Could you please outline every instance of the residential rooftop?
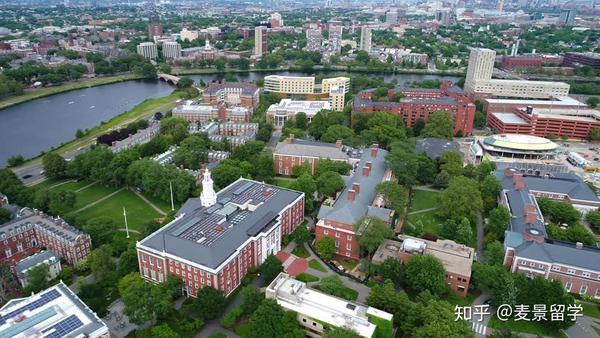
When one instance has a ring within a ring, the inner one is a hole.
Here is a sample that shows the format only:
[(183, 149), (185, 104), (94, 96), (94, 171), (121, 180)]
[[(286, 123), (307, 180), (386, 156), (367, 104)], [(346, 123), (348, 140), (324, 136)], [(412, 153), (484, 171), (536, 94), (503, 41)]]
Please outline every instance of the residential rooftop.
[(306, 140), (293, 138), (291, 135), (289, 138), (281, 142), (278, 142), (274, 151), (274, 155), (285, 155), (300, 156), (324, 158), (346, 161), (351, 158), (360, 157), (362, 152), (349, 147), (344, 146), (340, 144), (328, 143), (317, 141)]
[(303, 196), (303, 193), (266, 184), (251, 180), (241, 178), (217, 193), (217, 203), (209, 207), (203, 207), (199, 198), (190, 198), (177, 213), (176, 219), (141, 241), (138, 246), (166, 252), (211, 269), (216, 269), (244, 243), (249, 239), (277, 224), (280, 212)]
[(284, 273), (280, 273), (271, 283), (267, 288), (265, 292), (267, 298), (272, 298), (287, 311), (293, 311), (304, 316), (315, 319), (333, 326), (350, 329), (354, 331), (363, 337), (374, 337), (376, 325), (368, 321), (370, 316), (374, 316), (385, 320), (392, 321), (393, 315), (384, 311), (357, 303), (348, 301), (307, 287), (306, 283), (297, 280)]
[(16, 218), (4, 224), (0, 225), (0, 240), (13, 235), (11, 234), (19, 233), (30, 229), (34, 226), (54, 234), (58, 239), (62, 240), (73, 241), (79, 236), (88, 236), (76, 228), (69, 225), (62, 218), (50, 216), (39, 210), (27, 208), (22, 208), (18, 213)]
[(257, 86), (253, 83), (249, 82), (229, 82), (222, 80), (220, 81), (216, 81), (210, 82), (205, 90), (204, 89), (203, 95), (218, 95), (220, 91), (224, 90), (227, 91), (232, 91), (239, 92), (241, 95), (248, 96), (256, 95), (259, 90)]
[(459, 146), (458, 142), (452, 141), (446, 139), (436, 138), (424, 138), (416, 140), (416, 153), (424, 153), (431, 159), (439, 159), (443, 152), (450, 151), (459, 151)]
[(597, 248), (582, 246), (578, 249), (577, 244), (557, 241), (548, 241), (540, 243), (533, 241), (528, 241), (515, 248), (515, 255), (521, 257), (540, 261), (566, 265), (594, 271), (600, 271), (600, 250)]
[(40, 264), (51, 264), (56, 262), (61, 259), (53, 251), (49, 250), (45, 250), (27, 257), (23, 259), (17, 263), (15, 269), (19, 278), (24, 278), (28, 270)]
[(0, 338), (12, 338), (39, 337), (50, 338), (73, 337), (87, 337), (94, 338), (109, 335), (109, 330), (103, 321), (91, 310), (61, 281), (55, 286), (28, 297), (13, 299), (6, 303), (0, 310)]
[(526, 121), (521, 117), (514, 113), (490, 113), (492, 114), (499, 120), (504, 123), (511, 124), (529, 125), (530, 123)]

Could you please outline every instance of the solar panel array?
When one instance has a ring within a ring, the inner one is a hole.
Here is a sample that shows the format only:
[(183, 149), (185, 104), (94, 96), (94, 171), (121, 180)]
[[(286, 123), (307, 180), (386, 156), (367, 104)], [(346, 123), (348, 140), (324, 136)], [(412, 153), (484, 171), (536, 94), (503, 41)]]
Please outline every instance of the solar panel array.
[(75, 315), (72, 315), (58, 323), (46, 329), (42, 330), (42, 333), (46, 333), (52, 331), (53, 329), (55, 330), (43, 338), (58, 338), (65, 337), (72, 332), (83, 326), (83, 324), (79, 318)]
[(28, 310), (33, 310), (39, 308), (55, 299), (59, 298), (62, 295), (56, 290), (52, 290), (45, 293), (40, 296), (40, 298), (24, 306), (12, 311), (7, 314), (0, 317), (0, 325), (5, 324), (7, 320), (11, 318)]

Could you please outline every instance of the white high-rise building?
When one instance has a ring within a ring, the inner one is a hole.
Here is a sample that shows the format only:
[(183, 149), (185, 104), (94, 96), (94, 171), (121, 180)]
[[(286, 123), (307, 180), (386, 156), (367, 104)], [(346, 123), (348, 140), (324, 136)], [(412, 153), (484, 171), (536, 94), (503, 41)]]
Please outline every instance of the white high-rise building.
[(372, 30), (371, 27), (365, 26), (364, 25), (361, 29), (361, 36), (359, 49), (365, 51), (370, 51), (371, 47), (372, 34)]
[(155, 43), (151, 42), (141, 42), (137, 47), (137, 53), (147, 59), (156, 59), (158, 56), (158, 51), (157, 46)]
[(306, 50), (311, 51), (318, 51), (321, 49), (322, 45), (322, 34), (321, 29), (318, 28), (314, 29), (307, 29), (306, 32), (306, 39), (307, 41)]
[(569, 84), (562, 82), (538, 81), (514, 80), (492, 79), (496, 52), (494, 50), (482, 48), (472, 48), (470, 54), (464, 88), (465, 92), (471, 95), (481, 97), (498, 96), (507, 97), (530, 98), (551, 98), (567, 96), (570, 88)]
[(263, 26), (259, 26), (255, 27), (255, 38), (254, 55), (261, 55), (267, 52), (267, 36), (266, 38), (267, 27)]
[(201, 205), (205, 207), (209, 207), (216, 204), (217, 199), (217, 195), (214, 189), (213, 185), (213, 181), (209, 170), (205, 169), (203, 173), (202, 187), (203, 189), (201, 193), (200, 199), (201, 201)]
[(163, 43), (162, 48), (162, 53), (164, 58), (167, 59), (172, 59), (177, 58), (181, 56), (181, 46), (178, 42), (172, 41), (167, 41)]

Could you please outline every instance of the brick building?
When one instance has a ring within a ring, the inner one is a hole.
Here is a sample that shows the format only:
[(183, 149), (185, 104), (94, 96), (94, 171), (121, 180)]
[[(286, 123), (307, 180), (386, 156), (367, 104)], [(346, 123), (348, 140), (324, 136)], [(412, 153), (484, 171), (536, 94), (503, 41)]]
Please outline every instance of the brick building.
[(43, 247), (51, 250), (63, 259), (69, 264), (72, 265), (84, 259), (89, 255), (91, 248), (91, 239), (89, 235), (85, 234), (70, 226), (63, 220), (58, 217), (53, 217), (45, 214), (45, 213), (27, 208), (22, 208), (16, 214), (14, 219), (4, 224), (0, 225), (0, 262), (6, 262), (12, 268), (22, 259), (32, 254), (37, 252)]
[(510, 113), (519, 108), (524, 108), (528, 107), (537, 108), (569, 109), (576, 110), (586, 106), (586, 104), (568, 96), (562, 96), (560, 97), (554, 97), (549, 100), (517, 99), (499, 99), (495, 98), (483, 100), (484, 110), (488, 113), (502, 112), (503, 113)]
[(252, 112), (257, 108), (260, 100), (258, 87), (254, 83), (244, 82), (228, 82), (224, 80), (210, 82), (203, 93), (202, 99), (204, 103), (213, 105), (218, 103), (223, 102), (230, 106), (240, 106), (245, 107)]
[(509, 70), (517, 68), (541, 68), (543, 64), (542, 56), (503, 56), (501, 63), (501, 68)]
[(563, 65), (573, 67), (589, 66), (596, 69), (600, 69), (600, 53), (578, 53), (573, 52), (569, 53), (566, 53), (563, 60)]
[(315, 233), (317, 241), (327, 235), (335, 240), (338, 256), (349, 259), (359, 259), (359, 246), (355, 236), (354, 224), (367, 215), (377, 217), (390, 224), (393, 217), (393, 211), (384, 207), (383, 200), (377, 196), (375, 191), (377, 184), (392, 179), (392, 172), (386, 168), (385, 161), (387, 151), (380, 149), (376, 145), (369, 149), (364, 151), (359, 162), (355, 165), (353, 174), (346, 182), (346, 186), (332, 205), (323, 204), (319, 210)]
[(250, 268), (260, 266), (268, 256), (281, 250), (281, 237), (290, 234), (304, 219), (304, 194), (299, 192), (241, 178), (218, 192), (214, 191), (210, 172), (205, 170), (202, 181), (203, 190), (200, 198), (190, 198), (178, 212), (174, 220), (143, 240), (137, 243), (138, 261), (141, 275), (145, 280), (156, 283), (164, 282), (167, 275), (175, 275), (183, 280), (185, 293), (189, 296), (195, 297), (199, 289), (206, 285), (223, 291), (226, 297), (238, 287)]
[(490, 128), (498, 133), (526, 134), (544, 137), (548, 135), (552, 134), (558, 137), (567, 136), (573, 139), (586, 139), (593, 128), (600, 128), (600, 113), (596, 110), (584, 108), (575, 110), (569, 109), (535, 108), (527, 107), (515, 109), (512, 113), (491, 113), (487, 114), (487, 121)]
[(495, 173), (501, 183), (500, 204), (507, 206), (511, 214), (510, 230), (506, 231), (504, 245), (506, 249), (504, 263), (513, 273), (526, 273), (529, 277), (540, 276), (547, 279), (559, 280), (569, 292), (589, 295), (596, 298), (600, 297), (600, 249), (586, 247), (579, 243), (570, 243), (555, 241), (547, 238), (544, 218), (537, 203), (537, 198), (542, 197), (569, 203), (583, 213), (600, 207), (600, 201), (583, 180), (576, 175), (567, 173), (559, 174), (546, 173), (542, 167), (539, 175), (529, 175), (514, 169), (506, 169)]
[(475, 249), (449, 240), (441, 240), (433, 241), (404, 235), (400, 236), (401, 241), (391, 240), (387, 240), (382, 243), (373, 256), (372, 262), (375, 264), (381, 264), (388, 258), (393, 258), (405, 263), (409, 262), (413, 255), (419, 254), (421, 255), (428, 254), (433, 256), (440, 260), (446, 272), (445, 277), (448, 284), (451, 290), (462, 297), (466, 297), (469, 288), (471, 276), (471, 269), (474, 258)]
[(181, 118), (193, 122), (203, 122), (215, 120), (218, 120), (222, 122), (228, 121), (244, 123), (245, 122), (250, 122), (252, 116), (252, 112), (248, 108), (241, 106), (228, 107), (225, 103), (221, 102), (213, 105), (200, 104), (191, 100), (179, 102), (172, 112), (173, 117)]
[[(473, 120), (475, 115), (476, 107), (472, 100), (462, 92), (462, 90), (449, 82), (444, 82), (439, 89), (407, 88), (398, 88), (389, 90), (385, 99), (373, 101), (372, 96), (374, 89), (365, 90), (358, 93), (354, 100), (353, 107), (353, 113), (359, 112), (368, 114), (378, 111), (388, 111), (393, 113), (402, 117), (408, 127), (412, 127), (417, 119), (422, 119), (426, 122), (430, 115), (436, 112), (447, 112), (451, 115), (454, 122), (454, 130), (457, 134), (460, 130), (465, 135), (471, 135), (473, 127)], [(404, 97), (397, 102), (393, 102), (392, 97), (397, 93), (401, 93)]]
[(343, 146), (340, 139), (334, 144), (315, 141), (311, 141), (299, 139), (295, 139), (292, 133), (287, 139), (282, 142), (278, 142), (273, 153), (274, 165), (276, 174), (281, 175), (291, 175), (294, 167), (301, 166), (307, 162), (311, 170), (311, 174), (315, 174), (320, 159), (328, 159), (353, 164), (359, 162), (360, 153), (356, 150)]

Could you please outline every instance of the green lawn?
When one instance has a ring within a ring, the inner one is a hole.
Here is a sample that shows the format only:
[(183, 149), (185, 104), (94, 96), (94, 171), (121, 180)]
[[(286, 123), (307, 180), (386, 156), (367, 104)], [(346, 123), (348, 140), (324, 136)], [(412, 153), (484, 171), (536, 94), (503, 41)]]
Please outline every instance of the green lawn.
[(247, 323), (245, 323), (235, 327), (233, 331), (239, 336), (243, 338), (245, 338), (249, 336), (250, 332), (250, 325)]
[(309, 263), (309, 267), (322, 272), (327, 272), (327, 270), (320, 262), (315, 259), (311, 259), (308, 263)]
[[(79, 181), (77, 182), (67, 182), (58, 186), (56, 186), (50, 189), (52, 191), (70, 191), (76, 193), (76, 202), (69, 212), (75, 211), (112, 193), (119, 188), (102, 186), (101, 184), (88, 181)], [(54, 184), (47, 186), (46, 189), (59, 183), (61, 182), (54, 182)], [(83, 190), (76, 192), (81, 189)]]
[(516, 333), (527, 333), (539, 336), (561, 337), (567, 337), (564, 333), (560, 332), (551, 332), (547, 330), (543, 323), (538, 322), (524, 321), (515, 321), (511, 320), (507, 321), (503, 321), (499, 320), (496, 316), (492, 316), (487, 326), (493, 329), (498, 329), (507, 328)]
[(449, 292), (449, 294), (442, 299), (454, 305), (463, 306), (470, 306), (473, 302), (476, 296), (470, 293), (468, 293), (466, 297), (462, 297), (458, 295), (453, 292)]
[(274, 184), (281, 187), (291, 189), (291, 185), (296, 181), (294, 180), (292, 180), (277, 178), (274, 179)]
[[(171, 205), (170, 201), (165, 201), (161, 199), (157, 198), (154, 197), (144, 193), (142, 195), (152, 203), (164, 212), (167, 213), (171, 212)], [(180, 206), (181, 205), (176, 202), (174, 204), (174, 210), (178, 210)]]
[(95, 218), (101, 216), (107, 216), (113, 218), (117, 224), (119, 228), (124, 228), (123, 207), (127, 210), (128, 225), (130, 229), (137, 230), (142, 230), (144, 224), (161, 217), (158, 213), (131, 191), (124, 190), (111, 197), (110, 199), (104, 201), (93, 207), (80, 212), (78, 215), (85, 219)]
[(337, 260), (338, 263), (343, 266), (346, 271), (346, 272), (350, 272), (351, 270), (355, 268), (358, 263), (358, 261), (351, 261), (341, 260)]
[(408, 215), (408, 221), (413, 225), (420, 220), (423, 224), (425, 233), (431, 233), (436, 235), (439, 237), (442, 233), (442, 225), (440, 221), (437, 217), (434, 211), (427, 211), (429, 212), (417, 213), (419, 214)]
[(439, 193), (435, 192), (418, 190), (414, 190), (411, 204), (409, 212), (433, 208), (437, 207), (437, 203), (436, 198)]
[(297, 246), (292, 250), (292, 254), (302, 258), (308, 258), (310, 255), (308, 251), (303, 247), (305, 246)]
[(308, 273), (300, 273), (294, 278), (297, 280), (308, 283), (311, 282), (315, 282), (319, 280), (319, 278), (315, 276)]
[(43, 181), (32, 186), (32, 188), (41, 189), (47, 190), (53, 186), (62, 182), (64, 182), (63, 180), (53, 179), (47, 179)]
[(592, 304), (581, 302), (581, 304), (583, 308), (583, 314), (587, 316), (592, 317), (599, 319), (600, 319), (600, 306), (596, 304)]

